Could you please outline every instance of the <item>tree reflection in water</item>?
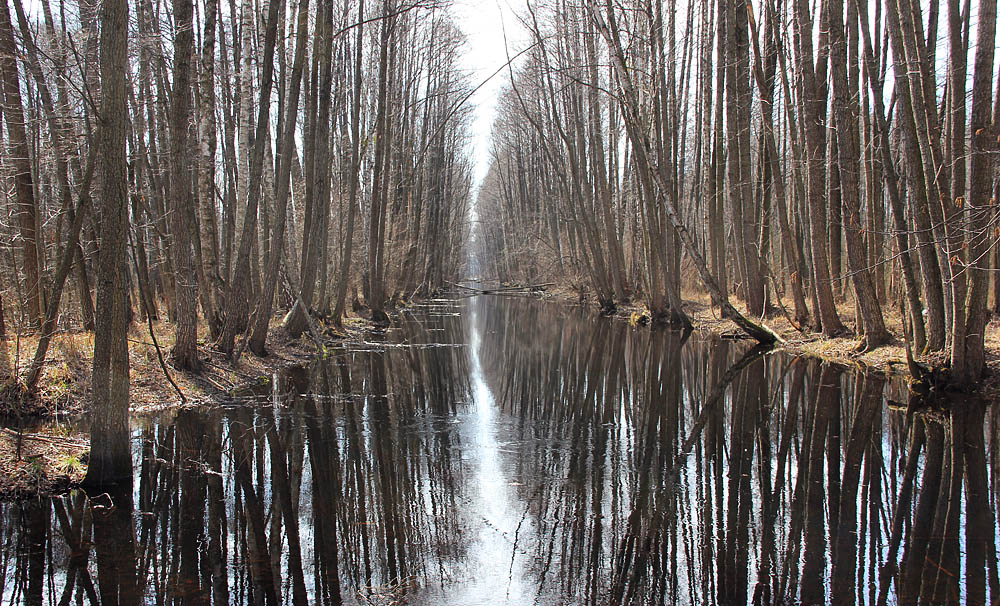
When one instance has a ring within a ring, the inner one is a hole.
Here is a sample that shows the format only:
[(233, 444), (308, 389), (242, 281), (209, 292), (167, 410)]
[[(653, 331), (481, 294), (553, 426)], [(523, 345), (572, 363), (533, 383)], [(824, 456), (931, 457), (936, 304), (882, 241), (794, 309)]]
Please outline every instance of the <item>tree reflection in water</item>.
[(518, 299), (483, 298), (427, 304), (407, 313), (399, 328), (277, 377), (274, 385), (248, 390), (223, 403), (135, 421), (135, 485), (88, 499), (82, 492), (50, 499), (0, 504), (0, 594), (5, 604), (363, 604), (393, 598), (409, 604), (525, 603), (556, 604), (992, 604), (1000, 597), (997, 569), (997, 408), (969, 398), (933, 406), (914, 401), (911, 414), (887, 407), (887, 400), (907, 401), (906, 386), (876, 374), (746, 349), (744, 345), (595, 320), (575, 310)]

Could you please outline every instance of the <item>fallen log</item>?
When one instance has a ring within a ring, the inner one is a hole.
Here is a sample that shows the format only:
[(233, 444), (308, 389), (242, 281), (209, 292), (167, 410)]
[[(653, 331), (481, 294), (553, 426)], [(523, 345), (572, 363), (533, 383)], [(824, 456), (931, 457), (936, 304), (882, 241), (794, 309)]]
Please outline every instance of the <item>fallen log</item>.
[(514, 286), (500, 286), (496, 288), (476, 288), (453, 282), (447, 281), (448, 284), (457, 288), (477, 294), (487, 295), (496, 294), (500, 294), (527, 293), (537, 291), (543, 291), (547, 288), (554, 285), (554, 283), (544, 283), (528, 285)]

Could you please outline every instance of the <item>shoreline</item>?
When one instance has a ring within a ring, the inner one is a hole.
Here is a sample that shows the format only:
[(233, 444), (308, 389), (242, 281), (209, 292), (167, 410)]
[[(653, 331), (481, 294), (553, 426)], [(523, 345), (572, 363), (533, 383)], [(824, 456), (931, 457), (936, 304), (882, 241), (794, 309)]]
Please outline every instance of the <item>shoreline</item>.
[[(870, 372), (875, 371), (894, 377), (909, 377), (901, 320), (896, 312), (888, 312), (885, 317), (887, 327), (893, 338), (892, 342), (865, 352), (855, 351), (861, 340), (854, 332), (832, 338), (809, 330), (799, 331), (782, 312), (778, 311), (762, 321), (784, 340), (773, 346), (772, 351), (816, 359)], [(732, 339), (753, 341), (741, 332), (734, 322), (721, 318), (706, 293), (686, 291), (682, 294), (683, 308), (693, 325), (694, 332)], [(989, 398), (1000, 398), (1000, 317), (993, 316), (987, 326), (987, 374), (976, 393)], [(643, 303), (618, 304), (614, 313), (607, 317), (628, 322), (636, 327), (672, 329), (668, 325), (651, 323), (648, 310)], [(597, 317), (601, 313), (598, 303), (588, 296), (582, 302), (578, 293), (562, 288), (553, 288), (535, 298), (568, 306), (586, 309)], [(944, 365), (947, 359), (941, 351), (928, 354), (913, 354), (917, 362), (936, 368)], [(856, 327), (853, 301), (840, 301), (837, 310), (847, 327)], [(742, 303), (734, 301), (736, 307), (745, 313)]]
[[(56, 335), (51, 345), (37, 394), (27, 401), (28, 410), (19, 415), (11, 413), (12, 402), (7, 398), (0, 403), (0, 501), (53, 496), (78, 488), (85, 474), (90, 445), (85, 423), (92, 361), (92, 332), (68, 331)], [(208, 330), (199, 325), (199, 354), (204, 368), (197, 374), (182, 372), (167, 365), (172, 380), (184, 395), (184, 401), (165, 376), (144, 324), (131, 326), (128, 339), (130, 360), (130, 417), (210, 403), (219, 397), (258, 383), (285, 369), (306, 363), (318, 356), (318, 346), (306, 335), (291, 340), (280, 328), (283, 312), (272, 319), (267, 357), (262, 358), (245, 351), (234, 366), (207, 341)], [(362, 317), (344, 318), (344, 333), (338, 335), (341, 344), (356, 340), (369, 323)], [(173, 341), (173, 324), (157, 322), (153, 330), (165, 361)], [(24, 368), (23, 361), (33, 354), (37, 337), (20, 337), (18, 368)]]
[[(86, 416), (90, 376), (92, 333), (68, 332), (58, 334), (52, 344), (32, 413), (21, 417), (5, 414), (0, 429), (0, 500), (52, 496), (76, 488), (84, 478), (90, 438), (79, 421)], [(197, 375), (170, 369), (171, 377), (185, 396), (184, 402), (163, 375), (155, 350), (142, 326), (133, 326), (129, 336), (131, 366), (129, 415), (142, 415), (204, 404), (269, 377), (274, 373), (316, 359), (318, 347), (306, 334), (293, 340), (280, 331), (281, 313), (272, 320), (269, 353), (264, 359), (245, 352), (235, 366), (203, 340), (198, 344), (204, 369)], [(887, 324), (894, 338), (892, 343), (861, 354), (854, 350), (860, 340), (853, 335), (830, 338), (817, 333), (799, 331), (781, 314), (764, 320), (784, 340), (771, 350), (819, 360), (866, 372), (879, 372), (891, 377), (909, 377), (898, 317), (887, 317)], [(684, 309), (693, 323), (693, 331), (703, 336), (744, 340), (733, 322), (721, 319), (704, 294), (685, 292)], [(977, 396), (1000, 400), (1000, 319), (992, 318), (988, 328), (988, 376), (977, 389)], [(580, 301), (578, 294), (564, 289), (555, 288), (529, 298), (589, 312), (599, 321), (600, 310), (595, 300)], [(671, 329), (650, 323), (648, 311), (643, 304), (620, 304), (608, 319), (627, 322), (635, 329)], [(355, 316), (347, 318), (340, 343), (355, 341), (370, 327), (368, 320)], [(161, 352), (166, 356), (172, 343), (172, 324), (161, 322), (154, 325)], [(918, 361), (932, 366), (942, 363), (942, 354), (918, 356)], [(30, 338), (22, 338), (21, 360), (34, 351)], [(846, 325), (853, 325), (853, 313), (841, 313)]]

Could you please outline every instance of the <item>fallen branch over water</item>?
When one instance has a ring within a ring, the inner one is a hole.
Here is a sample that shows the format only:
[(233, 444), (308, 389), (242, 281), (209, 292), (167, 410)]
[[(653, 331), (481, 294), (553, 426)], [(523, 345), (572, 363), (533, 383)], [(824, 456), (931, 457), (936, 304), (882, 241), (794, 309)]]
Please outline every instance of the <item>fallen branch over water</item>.
[(89, 447), (89, 442), (54, 436), (39, 434), (18, 432), (9, 428), (0, 428), (0, 433), (7, 435), (14, 439), (31, 440), (48, 444), (84, 448)]
[(545, 283), (529, 285), (515, 286), (502, 286), (495, 288), (476, 288), (453, 282), (448, 281), (447, 283), (452, 286), (462, 290), (477, 294), (487, 295), (496, 294), (526, 294), (534, 292), (542, 292), (556, 283)]

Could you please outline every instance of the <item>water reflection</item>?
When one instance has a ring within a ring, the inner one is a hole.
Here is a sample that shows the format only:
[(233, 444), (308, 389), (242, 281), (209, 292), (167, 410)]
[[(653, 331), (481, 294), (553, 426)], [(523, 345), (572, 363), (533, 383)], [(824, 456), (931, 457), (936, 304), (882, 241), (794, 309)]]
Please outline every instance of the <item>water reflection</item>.
[(887, 400), (908, 402), (905, 386), (876, 375), (747, 349), (743, 344), (711, 342), (594, 319), (553, 305), (513, 299), (482, 298), (460, 302), (437, 301), (411, 311), (399, 329), (276, 378), (275, 382), (208, 409), (185, 409), (136, 421), (135, 484), (110, 494), (0, 504), (0, 594), (5, 604), (490, 604), (994, 604), (1000, 596), (997, 569), (997, 409), (969, 399), (934, 408), (914, 401), (909, 412), (886, 407)]

